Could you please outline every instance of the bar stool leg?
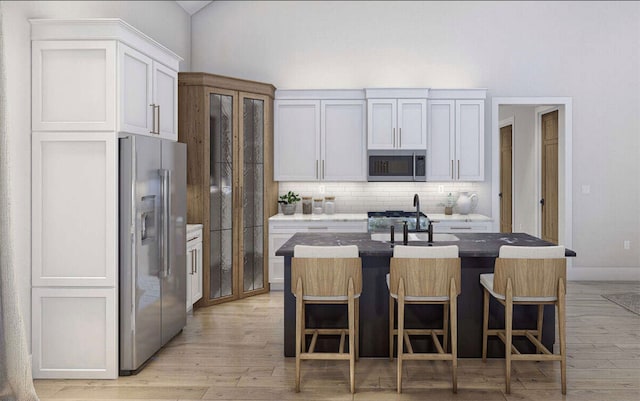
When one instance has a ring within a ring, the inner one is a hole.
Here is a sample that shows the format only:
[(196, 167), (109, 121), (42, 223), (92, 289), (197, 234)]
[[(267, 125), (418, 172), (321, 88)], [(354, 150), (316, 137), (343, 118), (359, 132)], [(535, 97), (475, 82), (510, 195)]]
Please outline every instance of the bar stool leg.
[(482, 346), (482, 359), (485, 363), (487, 358), (488, 338), (488, 331), (489, 309), (489, 294), (487, 290), (483, 286), (483, 329), (482, 336), (483, 334), (482, 341), (483, 341)]
[(506, 394), (510, 394), (511, 363), (512, 332), (513, 314), (513, 301), (511, 280), (508, 278), (507, 284), (505, 306), (505, 355), (505, 360), (506, 368), (505, 370)]
[(394, 349), (393, 351), (394, 337), (394, 316), (395, 300), (390, 294), (389, 299), (389, 360), (393, 362)]
[(558, 291), (558, 314), (559, 336), (561, 360), (561, 382), (562, 394), (566, 394), (566, 324), (565, 317), (566, 319), (565, 298), (565, 287), (564, 282), (561, 278), (560, 281)]
[(348, 313), (349, 335), (349, 351), (350, 373), (350, 388), (351, 394), (355, 392), (355, 322), (355, 312), (354, 289), (353, 282), (350, 278), (349, 282), (348, 293)]
[[(538, 333), (537, 338), (539, 342), (542, 342), (542, 329), (543, 325), (544, 305), (539, 303), (538, 308), (537, 330)], [(542, 351), (537, 345), (536, 347), (536, 352), (538, 353), (542, 353)]]
[(450, 304), (447, 303), (443, 304), (443, 348), (446, 353), (448, 350), (448, 346), (449, 324), (449, 305)]
[(450, 311), (451, 333), (451, 343), (452, 365), (452, 383), (453, 393), (457, 393), (457, 291), (455, 281), (454, 279), (451, 279), (449, 300), (450, 298), (450, 305), (449, 309)]
[(355, 360), (358, 361), (359, 359), (359, 333), (360, 335), (359, 328), (359, 314), (360, 316), (359, 298), (356, 298), (354, 302), (355, 302)]
[(400, 393), (402, 392), (402, 373), (403, 351), (404, 322), (404, 293), (405, 293), (403, 280), (401, 277), (399, 285), (397, 302), (398, 300), (398, 318), (397, 341), (398, 346), (397, 347), (397, 392)]
[(295, 389), (296, 393), (300, 391), (301, 362), (300, 355), (304, 346), (302, 339), (304, 335), (304, 325), (303, 321), (304, 317), (304, 305), (302, 297), (302, 282), (299, 278), (296, 289), (296, 339), (295, 337), (296, 345), (296, 368)]

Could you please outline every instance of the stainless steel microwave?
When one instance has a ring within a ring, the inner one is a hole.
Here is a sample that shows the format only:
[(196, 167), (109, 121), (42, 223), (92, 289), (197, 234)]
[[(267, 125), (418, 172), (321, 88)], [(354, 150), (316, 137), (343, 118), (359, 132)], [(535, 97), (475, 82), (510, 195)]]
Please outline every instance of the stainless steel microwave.
[(372, 150), (368, 152), (368, 181), (377, 181), (381, 182), (398, 181), (426, 181), (426, 151), (402, 150)]

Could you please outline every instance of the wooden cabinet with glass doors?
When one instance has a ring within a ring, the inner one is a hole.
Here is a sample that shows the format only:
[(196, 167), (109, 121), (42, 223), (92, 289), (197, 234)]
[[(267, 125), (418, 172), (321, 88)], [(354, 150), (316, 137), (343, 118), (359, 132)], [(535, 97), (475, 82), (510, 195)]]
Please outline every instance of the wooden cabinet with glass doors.
[(268, 258), (264, 255), (268, 248), (268, 217), (277, 214), (277, 183), (273, 181), (273, 100), (275, 89), (272, 85), (204, 73), (179, 73), (179, 141), (187, 144), (188, 223), (203, 223), (203, 297), (196, 306), (205, 306), (258, 294), (269, 291), (268, 276)]

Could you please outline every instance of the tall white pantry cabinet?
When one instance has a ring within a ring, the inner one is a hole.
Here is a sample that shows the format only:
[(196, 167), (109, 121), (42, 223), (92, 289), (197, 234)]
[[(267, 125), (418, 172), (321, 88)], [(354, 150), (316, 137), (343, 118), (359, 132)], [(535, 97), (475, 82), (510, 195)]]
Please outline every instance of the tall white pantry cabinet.
[(118, 19), (50, 20), (31, 20), (32, 58), (32, 341), (34, 378), (79, 378), (112, 379), (118, 376), (118, 139), (122, 134), (137, 134), (177, 140), (177, 74), (181, 58), (133, 27)]

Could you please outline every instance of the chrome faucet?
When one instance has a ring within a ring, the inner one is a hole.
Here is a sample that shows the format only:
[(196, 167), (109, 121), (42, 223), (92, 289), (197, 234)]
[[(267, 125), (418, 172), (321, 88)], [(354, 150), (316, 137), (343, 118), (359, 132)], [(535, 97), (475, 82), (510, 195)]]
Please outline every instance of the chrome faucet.
[[(421, 218), (420, 206), (419, 195), (416, 193), (413, 200), (413, 206), (416, 207), (416, 227), (415, 231), (417, 232), (422, 231), (420, 227), (420, 216)], [(427, 219), (428, 223), (427, 231), (428, 233), (428, 242), (431, 243), (433, 242), (433, 226), (431, 220), (425, 215)]]

